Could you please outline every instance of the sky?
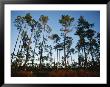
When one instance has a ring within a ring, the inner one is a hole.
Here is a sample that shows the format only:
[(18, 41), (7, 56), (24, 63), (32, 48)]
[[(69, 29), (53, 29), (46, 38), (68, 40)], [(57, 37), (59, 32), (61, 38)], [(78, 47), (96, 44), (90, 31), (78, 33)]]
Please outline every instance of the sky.
[[(61, 15), (68, 15), (72, 17), (74, 17), (75, 21), (73, 23), (73, 27), (72, 27), (73, 29), (71, 33), (67, 33), (69, 34), (67, 35), (73, 37), (73, 42), (72, 47), (74, 48), (78, 40), (78, 36), (76, 35), (74, 35), (74, 34), (76, 30), (76, 28), (75, 28), (77, 24), (78, 19), (80, 16), (84, 16), (85, 19), (91, 23), (94, 23), (95, 27), (94, 25), (94, 30), (95, 28), (96, 32), (100, 32), (100, 11), (29, 11), (25, 10), (27, 11), (11, 11), (11, 52), (13, 52), (16, 40), (18, 33), (17, 29), (14, 25), (14, 23), (13, 23), (17, 16), (24, 16), (28, 13), (30, 13), (32, 17), (36, 20), (38, 20), (41, 15), (44, 15), (49, 17), (48, 24), (52, 29), (51, 35), (52, 34), (56, 34), (60, 35), (61, 33), (60, 29), (62, 28), (61, 24), (59, 24), (59, 20), (61, 17)], [(73, 54), (73, 58), (76, 62), (78, 58), (76, 53), (74, 56)], [(56, 58), (56, 53), (54, 49), (53, 53), (54, 55), (52, 56)], [(51, 41), (47, 41), (51, 44), (53, 44), (53, 42)], [(63, 53), (60, 54), (63, 55)]]

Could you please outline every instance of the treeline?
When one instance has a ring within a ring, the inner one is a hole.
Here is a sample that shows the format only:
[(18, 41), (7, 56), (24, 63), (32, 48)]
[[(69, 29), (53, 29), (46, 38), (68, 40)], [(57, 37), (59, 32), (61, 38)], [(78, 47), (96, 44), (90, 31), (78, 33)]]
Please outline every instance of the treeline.
[[(43, 68), (48, 69), (57, 68), (55, 69), (62, 68), (69, 68), (67, 69), (76, 68), (83, 68), (100, 69), (100, 33), (95, 31), (94, 26), (94, 24), (90, 23), (82, 16), (81, 15), (77, 21), (77, 25), (75, 28), (76, 32), (72, 34), (78, 36), (78, 40), (77, 43), (73, 49), (74, 38), (68, 33), (72, 32), (72, 28), (75, 20), (75, 18), (68, 15), (62, 15), (60, 19), (58, 19), (59, 25), (60, 23), (62, 27), (61, 29), (60, 27), (58, 32), (61, 31), (61, 32), (60, 36), (58, 33), (52, 34), (51, 33), (53, 29), (52, 30), (51, 25), (48, 24), (49, 18), (48, 16), (42, 15), (40, 16), (39, 20), (35, 20), (31, 15), (32, 14), (28, 13), (24, 16), (17, 16), (15, 20), (14, 21), (14, 25), (16, 28), (18, 32), (18, 35), (16, 40), (15, 43), (13, 51), (11, 54), (11, 66), (12, 70), (25, 69), (25, 70), (30, 68), (30, 71), (32, 68), (37, 69), (41, 69)], [(77, 59), (73, 60), (74, 55), (76, 55), (77, 53)], [(53, 51), (56, 52), (55, 58), (54, 59), (53, 52)], [(49, 40), (50, 41), (55, 44), (49, 44)], [(78, 60), (78, 62), (74, 61), (77, 60)], [(62, 55), (60, 54), (63, 53)], [(50, 62), (45, 62), (48, 61)]]

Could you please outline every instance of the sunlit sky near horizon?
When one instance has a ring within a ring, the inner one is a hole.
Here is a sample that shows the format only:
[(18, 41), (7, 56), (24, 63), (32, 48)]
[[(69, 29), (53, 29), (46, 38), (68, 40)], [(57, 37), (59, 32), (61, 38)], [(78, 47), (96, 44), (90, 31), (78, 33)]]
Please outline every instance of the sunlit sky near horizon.
[[(61, 35), (61, 33), (60, 29), (62, 28), (61, 24), (59, 24), (59, 20), (61, 17), (61, 15), (68, 15), (72, 17), (74, 17), (75, 21), (73, 23), (73, 27), (71, 27), (73, 31), (69, 33), (68, 32), (68, 36), (71, 36), (73, 38), (73, 42), (72, 46), (73, 48), (75, 47), (78, 40), (78, 36), (74, 35), (75, 31), (76, 31), (76, 27), (78, 19), (80, 16), (84, 16), (85, 19), (91, 23), (94, 23), (95, 27), (94, 25), (94, 30), (96, 30), (96, 32), (100, 32), (100, 11), (73, 11), (75, 10), (71, 11), (36, 11), (38, 10), (34, 11), (29, 11), (25, 10), (27, 11), (11, 11), (11, 53), (13, 52), (17, 37), (18, 33), (17, 29), (14, 25), (14, 23), (13, 23), (17, 16), (24, 16), (28, 13), (30, 13), (33, 18), (37, 21), (38, 21), (40, 16), (43, 15), (47, 16), (49, 17), (48, 24), (52, 29), (52, 32), (48, 35), (55, 34)], [(78, 56), (79, 55), (75, 54), (72, 56), (75, 61), (77, 61), (78, 57)], [(56, 52), (55, 50), (51, 51), (53, 52), (53, 58), (56, 58)], [(48, 43), (54, 45), (53, 42), (54, 41), (48, 41)], [(61, 53), (61, 57), (63, 55), (62, 51)]]

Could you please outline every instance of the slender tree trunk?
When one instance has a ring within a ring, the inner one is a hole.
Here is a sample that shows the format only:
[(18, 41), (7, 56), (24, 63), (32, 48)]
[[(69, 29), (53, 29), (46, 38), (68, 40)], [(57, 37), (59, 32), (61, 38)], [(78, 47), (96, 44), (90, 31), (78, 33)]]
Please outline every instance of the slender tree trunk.
[(55, 56), (54, 58), (54, 69), (55, 67)]
[(94, 60), (93, 53), (91, 51), (92, 63), (93, 67), (94, 65)]
[(79, 57), (79, 53), (80, 53), (78, 49), (78, 63), (80, 68), (81, 66), (81, 65)]
[(40, 54), (40, 66), (42, 63), (43, 58), (42, 60), (43, 55), (42, 57), (43, 53), (43, 49), (42, 46), (43, 42), (41, 45)]
[(92, 66), (94, 66), (94, 59), (92, 50), (91, 48), (91, 52), (92, 62)]
[(59, 63), (60, 61), (60, 49), (59, 51)]
[(66, 50), (65, 45), (66, 33), (64, 36), (64, 56), (65, 68), (66, 66)]
[(58, 48), (57, 50), (57, 64), (58, 62)]
[(29, 51), (28, 53), (29, 49), (30, 48), (27, 48), (26, 53), (26, 58), (25, 62), (23, 66), (26, 67), (27, 61), (28, 63), (29, 55)]
[(89, 54), (91, 54), (93, 66), (94, 66), (94, 61), (92, 49), (93, 51), (93, 49), (91, 45), (91, 38), (90, 41), (90, 49), (91, 53)]
[(34, 60), (32, 58), (32, 68), (34, 65)]
[(84, 67), (88, 66), (87, 65), (87, 58), (85, 50), (85, 44), (84, 46), (84, 50), (85, 58), (85, 62)]
[[(44, 39), (44, 35), (43, 33), (43, 38), (40, 51), (40, 67), (43, 61), (43, 45)], [(45, 25), (44, 28), (45, 30)]]
[(57, 49), (57, 70), (58, 68), (58, 47)]

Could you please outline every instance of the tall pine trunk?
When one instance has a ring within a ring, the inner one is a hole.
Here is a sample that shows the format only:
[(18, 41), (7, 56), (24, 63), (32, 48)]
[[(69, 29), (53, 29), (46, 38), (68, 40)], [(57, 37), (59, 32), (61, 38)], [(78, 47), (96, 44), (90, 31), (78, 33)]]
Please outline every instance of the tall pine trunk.
[(65, 68), (66, 66), (66, 50), (65, 46), (66, 42), (65, 44), (66, 35), (65, 33), (64, 38), (64, 56)]
[(25, 68), (29, 58), (29, 48), (27, 48), (26, 53), (26, 59), (24, 65), (23, 64), (24, 68)]
[(42, 60), (43, 54), (43, 48), (42, 47), (43, 43), (42, 41), (40, 52), (40, 67), (42, 63), (42, 62), (43, 58)]
[(85, 58), (84, 67), (88, 66), (87, 65), (87, 58), (85, 48), (85, 44), (84, 47), (84, 52)]
[(60, 49), (59, 51), (59, 63), (60, 61)]

